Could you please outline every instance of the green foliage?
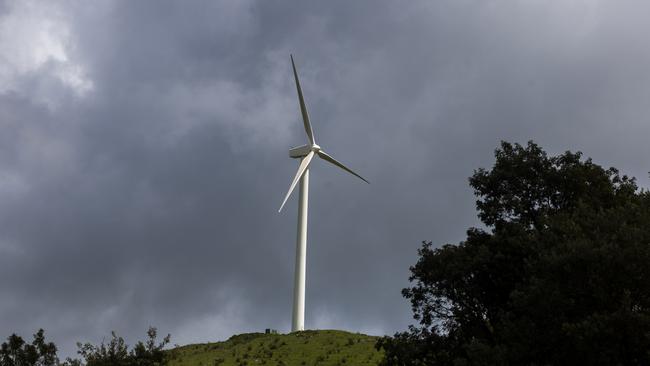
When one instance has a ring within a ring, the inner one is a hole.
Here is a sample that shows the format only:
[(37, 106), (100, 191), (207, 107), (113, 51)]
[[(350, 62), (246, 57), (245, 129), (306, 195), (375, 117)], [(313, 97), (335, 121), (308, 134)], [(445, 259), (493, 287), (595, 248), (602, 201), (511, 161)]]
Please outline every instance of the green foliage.
[[(147, 330), (147, 339), (144, 343), (140, 340), (130, 352), (122, 337), (119, 337), (112, 331), (112, 337), (108, 345), (103, 342), (98, 346), (88, 343), (84, 344), (78, 343), (79, 350), (78, 352), (83, 358), (86, 366), (161, 366), (167, 364), (166, 353), (163, 349), (170, 341), (170, 336), (168, 335), (158, 344), (156, 340), (157, 336), (157, 329), (152, 327)], [(77, 360), (68, 360), (69, 365), (81, 365), (81, 361)]]
[(478, 169), (469, 180), (476, 193), (478, 214), (488, 230), (473, 228), (467, 231), (467, 239), (457, 245), (447, 245), (437, 248), (426, 242), (419, 251), (419, 260), (411, 269), (413, 287), (404, 289), (403, 294), (411, 303), (418, 326), (379, 341), (377, 347), (385, 350), (384, 365), (551, 365), (577, 364), (600, 365), (629, 365), (650, 364), (650, 195), (636, 186), (634, 179), (621, 176), (615, 168), (605, 169), (576, 153), (567, 152), (551, 158), (532, 141), (525, 146), (503, 142), (495, 154), (496, 162), (492, 170)]
[(144, 343), (139, 341), (130, 352), (123, 339), (113, 332), (111, 341), (107, 344), (103, 343), (99, 346), (95, 346), (89, 343), (84, 344), (78, 343), (79, 349), (78, 353), (82, 356), (83, 360), (67, 358), (65, 362), (60, 363), (56, 353), (57, 349), (54, 343), (46, 343), (42, 328), (35, 334), (33, 342), (29, 345), (19, 336), (12, 334), (0, 347), (0, 366), (128, 366), (160, 366), (167, 365), (167, 352), (163, 349), (169, 342), (171, 336), (167, 335), (161, 343), (156, 343), (157, 333), (156, 328), (149, 328), (147, 334), (148, 338)]
[(7, 341), (2, 343), (0, 347), (0, 366), (52, 366), (58, 364), (58, 359), (56, 355), (57, 350), (54, 343), (46, 343), (43, 328), (33, 335), (34, 339), (31, 344), (26, 343), (21, 337), (14, 334), (8, 337)]
[(237, 335), (224, 342), (192, 345), (177, 348), (169, 351), (169, 366), (208, 366), (261, 365), (274, 366), (283, 365), (290, 366), (307, 365), (311, 366), (356, 365), (378, 365), (382, 357), (382, 353), (374, 349), (377, 337), (332, 330), (308, 331), (287, 334), (270, 334), (256, 333)]

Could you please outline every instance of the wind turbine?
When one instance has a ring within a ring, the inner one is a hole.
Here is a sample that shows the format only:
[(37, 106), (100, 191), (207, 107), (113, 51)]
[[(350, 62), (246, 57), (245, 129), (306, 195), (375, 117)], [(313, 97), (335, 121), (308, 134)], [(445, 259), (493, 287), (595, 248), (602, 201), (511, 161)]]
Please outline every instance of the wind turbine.
[(307, 239), (308, 205), (309, 167), (313, 157), (317, 155), (324, 160), (346, 171), (368, 183), (368, 181), (335, 159), (324, 151), (317, 145), (309, 118), (294, 61), (291, 54), (291, 60), (304, 127), (309, 140), (309, 144), (289, 149), (290, 158), (300, 158), (301, 160), (296, 174), (278, 212), (280, 212), (290, 196), (296, 185), (300, 181), (296, 251), (294, 285), (294, 291), (292, 321), (292, 332), (304, 330), (305, 285), (306, 269), (306, 249)]

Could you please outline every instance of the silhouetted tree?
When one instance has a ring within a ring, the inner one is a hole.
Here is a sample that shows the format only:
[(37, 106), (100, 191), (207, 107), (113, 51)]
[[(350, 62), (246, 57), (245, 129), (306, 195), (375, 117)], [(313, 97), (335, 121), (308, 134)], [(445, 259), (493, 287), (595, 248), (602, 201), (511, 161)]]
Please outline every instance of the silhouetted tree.
[[(159, 366), (167, 364), (166, 354), (163, 350), (166, 345), (170, 342), (170, 335), (168, 335), (159, 343), (157, 343), (157, 332), (156, 328), (150, 327), (147, 332), (148, 339), (144, 342), (139, 341), (130, 352), (123, 338), (117, 336), (113, 331), (111, 340), (106, 345), (103, 341), (98, 347), (89, 343), (84, 344), (78, 343), (79, 351), (77, 352), (81, 355), (86, 366)], [(81, 361), (68, 359), (67, 362), (73, 365), (82, 365)]]
[(427, 241), (419, 251), (419, 260), (411, 269), (412, 287), (404, 289), (402, 293), (411, 303), (415, 318), (420, 323), (405, 332), (381, 339), (376, 346), (385, 350), (385, 365), (650, 365), (650, 193), (638, 189), (634, 179), (623, 176), (614, 168), (604, 169), (589, 159), (583, 160), (580, 152), (549, 157), (539, 146), (531, 142), (526, 146), (503, 142), (495, 152), (496, 162), (491, 170), (478, 169), (469, 180), (477, 196), (478, 215), (487, 229), (470, 228), (466, 240), (458, 244), (435, 248)]
[(0, 366), (51, 366), (59, 364), (56, 354), (57, 350), (54, 343), (45, 343), (44, 332), (41, 328), (33, 337), (35, 337), (31, 344), (26, 343), (21, 337), (14, 334), (8, 337), (7, 341), (2, 343), (0, 347)]
[(167, 364), (167, 354), (163, 349), (170, 341), (170, 335), (166, 336), (161, 342), (157, 343), (157, 328), (150, 327), (147, 332), (147, 338), (145, 342), (139, 341), (130, 352), (123, 339), (112, 332), (112, 338), (107, 345), (103, 341), (98, 347), (89, 343), (84, 344), (76, 343), (79, 349), (78, 353), (82, 356), (83, 360), (67, 358), (65, 362), (60, 363), (57, 354), (57, 349), (54, 343), (45, 343), (44, 330), (40, 329), (34, 336), (32, 344), (28, 344), (19, 336), (13, 333), (0, 347), (0, 366), (123, 366), (161, 366)]

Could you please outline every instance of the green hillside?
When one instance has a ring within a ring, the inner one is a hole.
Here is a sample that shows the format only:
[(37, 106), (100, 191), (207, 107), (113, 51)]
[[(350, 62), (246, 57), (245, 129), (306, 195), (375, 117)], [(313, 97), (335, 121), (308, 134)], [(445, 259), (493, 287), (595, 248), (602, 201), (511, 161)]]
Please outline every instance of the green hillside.
[(170, 366), (218, 366), (251, 365), (286, 366), (319, 365), (323, 366), (336, 365), (377, 365), (382, 357), (382, 353), (378, 352), (374, 347), (377, 337), (360, 334), (334, 330), (320, 330), (299, 332), (288, 334), (275, 334), (253, 333), (234, 336), (223, 342), (189, 345), (176, 348), (170, 351)]

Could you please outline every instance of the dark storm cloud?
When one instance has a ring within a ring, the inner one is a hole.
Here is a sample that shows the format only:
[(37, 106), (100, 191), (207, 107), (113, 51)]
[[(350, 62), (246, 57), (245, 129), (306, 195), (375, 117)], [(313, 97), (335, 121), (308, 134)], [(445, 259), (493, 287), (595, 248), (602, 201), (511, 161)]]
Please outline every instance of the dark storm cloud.
[[(306, 327), (337, 328), (381, 334), (405, 328), (410, 321), (409, 305), (399, 296), (422, 239), (440, 244), (462, 240), (466, 228), (477, 224), (467, 178), (475, 168), (492, 164), (492, 151), (501, 139), (523, 142), (533, 138), (553, 153), (568, 149), (581, 150), (602, 164), (617, 166), (646, 184), (648, 145), (649, 48), (643, 3), (565, 2), (556, 4), (497, 2), (192, 2), (108, 1), (101, 3), (3, 3), (0, 21), (1, 66), (0, 111), (0, 276), (0, 330), (25, 334), (43, 326), (68, 355), (73, 353), (75, 341), (98, 341), (113, 329), (133, 340), (152, 324), (171, 334), (176, 343), (221, 339), (231, 334), (271, 327), (288, 331), (292, 288), (296, 211), (294, 197), (281, 215), (276, 212), (297, 165), (287, 157), (287, 148), (305, 143), (288, 58), (295, 55), (319, 145), (372, 181), (370, 186), (318, 160), (312, 168)], [(17, 35), (8, 30), (18, 25), (25, 30)]]

